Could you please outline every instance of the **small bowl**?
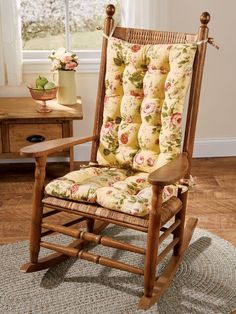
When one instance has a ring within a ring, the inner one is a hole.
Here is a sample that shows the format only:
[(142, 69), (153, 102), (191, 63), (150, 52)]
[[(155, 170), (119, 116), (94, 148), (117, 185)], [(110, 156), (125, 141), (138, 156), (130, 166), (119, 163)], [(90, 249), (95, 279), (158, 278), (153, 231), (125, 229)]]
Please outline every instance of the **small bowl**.
[(33, 88), (29, 86), (28, 87), (28, 88), (30, 92), (33, 99), (38, 100), (51, 100), (57, 97), (56, 96), (56, 95), (58, 87), (55, 87), (51, 89), (39, 89)]
[(47, 100), (51, 100), (55, 98), (57, 93), (58, 87), (55, 87), (51, 89), (41, 89), (33, 88), (30, 86), (28, 86), (28, 88), (33, 99), (36, 100), (41, 100), (42, 102), (41, 106), (37, 111), (41, 113), (47, 113), (52, 111), (52, 109), (48, 108), (46, 104), (46, 103)]

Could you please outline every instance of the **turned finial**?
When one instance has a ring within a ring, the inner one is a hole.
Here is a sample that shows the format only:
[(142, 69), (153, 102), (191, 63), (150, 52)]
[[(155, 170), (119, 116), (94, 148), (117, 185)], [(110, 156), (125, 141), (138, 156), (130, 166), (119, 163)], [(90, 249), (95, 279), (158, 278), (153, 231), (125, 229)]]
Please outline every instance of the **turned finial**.
[(115, 10), (115, 6), (113, 4), (109, 4), (106, 9), (106, 13), (108, 17), (112, 18), (113, 14), (114, 16)]
[(200, 17), (200, 20), (201, 24), (206, 25), (209, 23), (210, 19), (210, 14), (207, 12), (203, 12)]

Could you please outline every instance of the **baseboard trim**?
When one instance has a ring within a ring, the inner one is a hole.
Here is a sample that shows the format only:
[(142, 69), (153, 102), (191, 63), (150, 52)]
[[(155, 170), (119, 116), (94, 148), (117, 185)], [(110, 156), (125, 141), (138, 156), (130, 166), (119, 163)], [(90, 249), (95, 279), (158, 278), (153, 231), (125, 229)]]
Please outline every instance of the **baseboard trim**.
[(236, 156), (236, 138), (232, 138), (226, 137), (228, 138), (212, 138), (196, 139), (194, 147), (193, 157), (199, 158), (200, 157), (225, 157)]
[[(197, 158), (206, 157), (225, 157), (236, 156), (236, 138), (206, 138), (204, 139), (196, 139), (194, 149), (193, 157)], [(91, 145), (90, 143), (85, 143), (75, 147), (75, 161), (85, 161), (90, 159)], [(23, 158), (21, 159), (0, 159), (0, 164), (5, 163), (23, 163), (34, 162), (34, 158)], [(53, 157), (48, 159), (49, 162), (63, 162), (68, 161), (68, 157)]]

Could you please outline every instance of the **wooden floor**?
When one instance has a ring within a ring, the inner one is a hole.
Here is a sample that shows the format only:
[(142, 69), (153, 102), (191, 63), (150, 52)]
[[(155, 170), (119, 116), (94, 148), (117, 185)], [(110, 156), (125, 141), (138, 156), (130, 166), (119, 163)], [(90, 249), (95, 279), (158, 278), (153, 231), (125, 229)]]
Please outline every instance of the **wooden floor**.
[[(197, 184), (189, 194), (188, 211), (188, 216), (195, 216), (199, 218), (198, 227), (206, 229), (212, 232), (236, 245), (236, 157), (230, 157), (228, 158), (208, 158), (194, 159), (193, 163), (192, 174), (195, 178)], [(31, 206), (32, 190), (34, 178), (34, 164), (0, 164), (0, 242), (1, 244), (14, 242), (28, 238), (30, 222)], [(47, 168), (47, 180), (60, 176), (69, 171), (69, 167), (64, 164), (49, 164)]]

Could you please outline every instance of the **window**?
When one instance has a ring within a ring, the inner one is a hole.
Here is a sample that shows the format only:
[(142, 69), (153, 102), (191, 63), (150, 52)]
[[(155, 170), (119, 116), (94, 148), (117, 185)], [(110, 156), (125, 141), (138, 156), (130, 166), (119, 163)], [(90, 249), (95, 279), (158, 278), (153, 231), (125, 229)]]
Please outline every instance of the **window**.
[(112, 2), (116, 7), (116, 22), (118, 22), (120, 14), (119, 0), (112, 1), (108, 0), (40, 0), (34, 1), (30, 0), (21, 0), (22, 32), (22, 37), (24, 54), (24, 58), (35, 59), (40, 59), (47, 58), (48, 54), (45, 50), (49, 51), (54, 50), (62, 46), (66, 47), (69, 50), (80, 51), (79, 58), (86, 54), (88, 58), (94, 55), (94, 51), (99, 50), (101, 46), (102, 35), (102, 31), (96, 28), (103, 25), (105, 13), (105, 8), (107, 4)]

